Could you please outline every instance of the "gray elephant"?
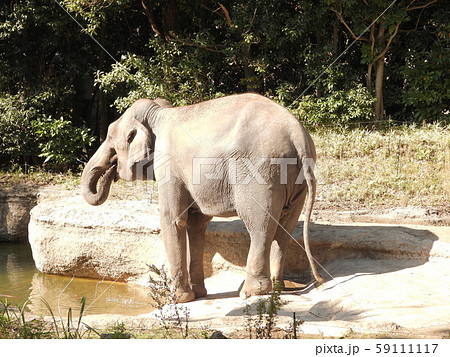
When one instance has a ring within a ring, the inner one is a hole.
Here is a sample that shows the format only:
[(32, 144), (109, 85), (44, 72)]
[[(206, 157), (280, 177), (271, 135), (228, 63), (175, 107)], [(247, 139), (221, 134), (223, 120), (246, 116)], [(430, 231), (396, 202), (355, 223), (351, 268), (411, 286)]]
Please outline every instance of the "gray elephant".
[(203, 260), (206, 228), (213, 216), (228, 217), (238, 215), (245, 224), (250, 236), (250, 246), (246, 267), (246, 277), (240, 294), (243, 298), (271, 291), (273, 283), (283, 284), (283, 266), (290, 239), (306, 199), (306, 209), (304, 227), (304, 244), (313, 274), (318, 284), (324, 282), (318, 272), (309, 248), (309, 223), (315, 195), (314, 163), (316, 156), (314, 144), (308, 132), (285, 108), (262, 96), (255, 94), (243, 94), (224, 97), (188, 106), (173, 107), (165, 100), (139, 99), (117, 120), (109, 126), (107, 137), (85, 167), (81, 181), (83, 196), (91, 205), (99, 205), (106, 201), (112, 180), (157, 180), (159, 193), (160, 223), (170, 272), (178, 302), (186, 302), (207, 295), (204, 283)]

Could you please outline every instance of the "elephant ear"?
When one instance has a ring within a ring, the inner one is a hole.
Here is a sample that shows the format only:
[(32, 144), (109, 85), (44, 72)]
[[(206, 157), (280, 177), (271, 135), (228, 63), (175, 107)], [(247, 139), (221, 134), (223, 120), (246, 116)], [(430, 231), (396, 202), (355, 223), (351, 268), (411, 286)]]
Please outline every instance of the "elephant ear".
[(148, 99), (142, 99), (137, 102), (133, 112), (133, 116), (135, 123), (136, 127), (148, 136), (151, 146), (152, 153), (154, 151), (155, 145), (155, 136), (149, 123), (151, 122), (150, 117), (154, 114), (155, 110), (161, 108), (160, 106), (153, 101)]
[(148, 147), (148, 148), (152, 154), (153, 153), (155, 149), (155, 136), (151, 128), (146, 123), (139, 120), (135, 120), (134, 124), (135, 130), (134, 128), (135, 133), (133, 136), (132, 141), (137, 140), (136, 141), (140, 142), (141, 149), (144, 149), (144, 146)]
[(129, 144), (127, 161), (129, 165), (131, 165), (136, 180), (141, 180), (154, 179), (154, 170), (153, 166), (154, 162), (155, 142), (155, 137), (151, 129), (138, 120), (134, 120), (133, 127), (128, 134), (127, 140)]

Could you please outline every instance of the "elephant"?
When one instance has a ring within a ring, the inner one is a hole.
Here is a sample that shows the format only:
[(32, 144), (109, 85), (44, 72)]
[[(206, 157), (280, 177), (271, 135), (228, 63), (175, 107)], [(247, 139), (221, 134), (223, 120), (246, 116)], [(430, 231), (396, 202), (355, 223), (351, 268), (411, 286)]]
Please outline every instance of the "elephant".
[(86, 201), (93, 205), (100, 205), (107, 199), (112, 181), (123, 180), (156, 180), (158, 187), (161, 231), (167, 258), (169, 273), (178, 302), (187, 302), (207, 295), (204, 281), (203, 260), (207, 225), (214, 216), (223, 217), (237, 216), (244, 222), (251, 240), (247, 258), (245, 279), (239, 295), (244, 298), (269, 292), (275, 284), (283, 285), (283, 267), (290, 239), (306, 201), (303, 231), (304, 246), (317, 286), (324, 282), (317, 269), (309, 246), (309, 224), (315, 198), (316, 182), (313, 171), (317, 153), (311, 137), (305, 128), (286, 108), (259, 94), (246, 93), (222, 97), (186, 106), (173, 107), (165, 100), (139, 99), (130, 106), (119, 119), (109, 125), (106, 138), (84, 168), (81, 180), (82, 193)]

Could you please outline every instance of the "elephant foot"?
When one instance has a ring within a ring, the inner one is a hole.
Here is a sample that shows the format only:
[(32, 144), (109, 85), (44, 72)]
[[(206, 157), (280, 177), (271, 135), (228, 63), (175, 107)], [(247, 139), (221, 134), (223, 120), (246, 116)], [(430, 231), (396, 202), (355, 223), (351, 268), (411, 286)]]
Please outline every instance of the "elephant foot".
[(273, 277), (272, 280), (272, 285), (274, 290), (284, 290), (285, 288), (285, 284), (283, 279), (281, 279)]
[(254, 278), (253, 276), (250, 280), (248, 276), (247, 277), (240, 293), (240, 298), (247, 298), (251, 296), (258, 295), (264, 295), (272, 290), (272, 281), (268, 278)]
[(189, 302), (194, 300), (196, 296), (192, 290), (188, 291), (185, 291), (177, 290), (175, 294), (175, 298), (177, 303), (182, 303)]
[(195, 298), (199, 298), (204, 297), (207, 295), (207, 291), (204, 285), (200, 284), (193, 284), (192, 287), (193, 292), (194, 290)]

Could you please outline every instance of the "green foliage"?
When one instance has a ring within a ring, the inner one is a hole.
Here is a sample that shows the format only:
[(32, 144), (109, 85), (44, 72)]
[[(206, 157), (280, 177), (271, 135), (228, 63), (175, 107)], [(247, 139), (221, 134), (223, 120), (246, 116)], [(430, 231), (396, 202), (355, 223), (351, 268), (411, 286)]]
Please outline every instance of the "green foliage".
[(34, 134), (30, 124), (37, 114), (37, 109), (24, 103), (24, 99), (17, 95), (8, 95), (0, 96), (0, 156), (3, 162), (9, 161), (16, 162), (22, 157), (37, 153), (37, 148), (34, 142)]
[(358, 84), (354, 88), (347, 90), (334, 90), (327, 96), (318, 98), (311, 95), (304, 97), (302, 101), (298, 103), (298, 107), (292, 111), (298, 114), (303, 122), (307, 125), (312, 127), (329, 126), (348, 126), (353, 124), (366, 123), (370, 123), (374, 118), (373, 107), (374, 99), (362, 85)]
[(97, 0), (93, 1), (89, 0), (62, 0), (61, 3), (69, 12), (79, 14), (86, 23), (86, 28), (89, 34), (96, 34), (105, 22), (108, 17), (122, 11), (127, 8), (131, 0)]
[[(244, 309), (244, 314), (247, 322), (246, 327), (250, 340), (253, 336), (253, 330), (255, 334), (256, 339), (272, 339), (277, 316), (280, 309), (287, 303), (281, 299), (281, 287), (278, 286), (271, 292), (267, 298), (259, 298), (255, 306), (254, 305), (255, 311), (253, 311), (252, 306), (247, 303)], [(252, 314), (256, 312), (256, 317)]]
[(186, 48), (176, 43), (161, 43), (156, 38), (149, 42), (149, 47), (153, 52), (152, 58), (145, 58), (129, 53), (122, 56), (120, 63), (112, 65), (112, 70), (106, 73), (99, 71), (97, 75), (97, 81), (106, 92), (111, 93), (120, 85), (126, 85), (127, 89), (126, 96), (117, 98), (114, 104), (119, 111), (123, 111), (136, 100), (143, 97), (151, 98), (164, 97), (176, 105), (183, 105), (208, 99), (214, 96), (211, 74), (211, 69), (207, 60), (203, 58), (205, 54), (190, 48)]
[[(72, 20), (62, 8), (54, 2), (43, 0), (6, 0), (0, 6), (0, 157), (3, 167), (24, 163), (38, 165), (46, 159), (50, 163), (70, 166), (90, 142), (87, 126), (96, 137), (104, 138), (108, 124), (139, 97), (164, 97), (176, 105), (184, 105), (225, 95), (249, 91), (259, 92), (291, 108), (311, 126), (331, 125), (340, 126), (373, 121), (373, 95), (376, 61), (380, 54), (385, 57), (383, 90), (385, 117), (404, 122), (448, 122), (449, 83), (448, 22), (449, 2), (443, 1), (368, 1), (306, 0), (284, 2), (269, 0), (224, 0), (219, 3), (208, 0), (139, 1), (123, 0), (64, 0), (60, 2), (80, 24)], [(374, 23), (372, 37), (369, 28), (351, 48), (347, 47), (391, 4), (390, 8)], [(67, 138), (68, 148), (62, 150), (63, 138)], [(46, 131), (56, 132), (54, 136), (47, 136)], [(85, 32), (96, 37), (94, 42)]]
[(26, 339), (37, 339), (52, 338), (52, 333), (45, 328), (44, 322), (40, 319), (26, 319), (25, 312), (27, 301), (21, 305), (17, 305), (13, 306), (4, 300), (0, 300), (0, 339), (11, 339), (15, 338)]
[(83, 149), (90, 146), (93, 142), (95, 138), (90, 133), (89, 129), (85, 127), (74, 127), (72, 123), (62, 117), (55, 119), (50, 116), (48, 117), (43, 116), (33, 121), (31, 124), (39, 146), (40, 152), (39, 156), (45, 158), (45, 162), (49, 162), (55, 164), (66, 164), (75, 163), (83, 154)]
[(5, 167), (11, 167), (22, 159), (26, 162), (33, 157), (41, 157), (52, 166), (63, 165), (66, 169), (83, 157), (83, 150), (91, 145), (94, 139), (86, 127), (76, 127), (70, 121), (63, 118), (55, 119), (44, 114), (45, 109), (41, 103), (52, 93), (44, 92), (39, 95), (25, 99), (20, 95), (8, 95), (0, 96), (0, 156), (5, 162)]
[(412, 109), (412, 120), (419, 122), (426, 122), (445, 121), (450, 122), (449, 114), (450, 92), (450, 49), (448, 45), (450, 43), (450, 39), (446, 39), (447, 45), (436, 42), (430, 50), (409, 51), (406, 61), (407, 64), (400, 69), (405, 79), (406, 85), (402, 97), (404, 104)]

